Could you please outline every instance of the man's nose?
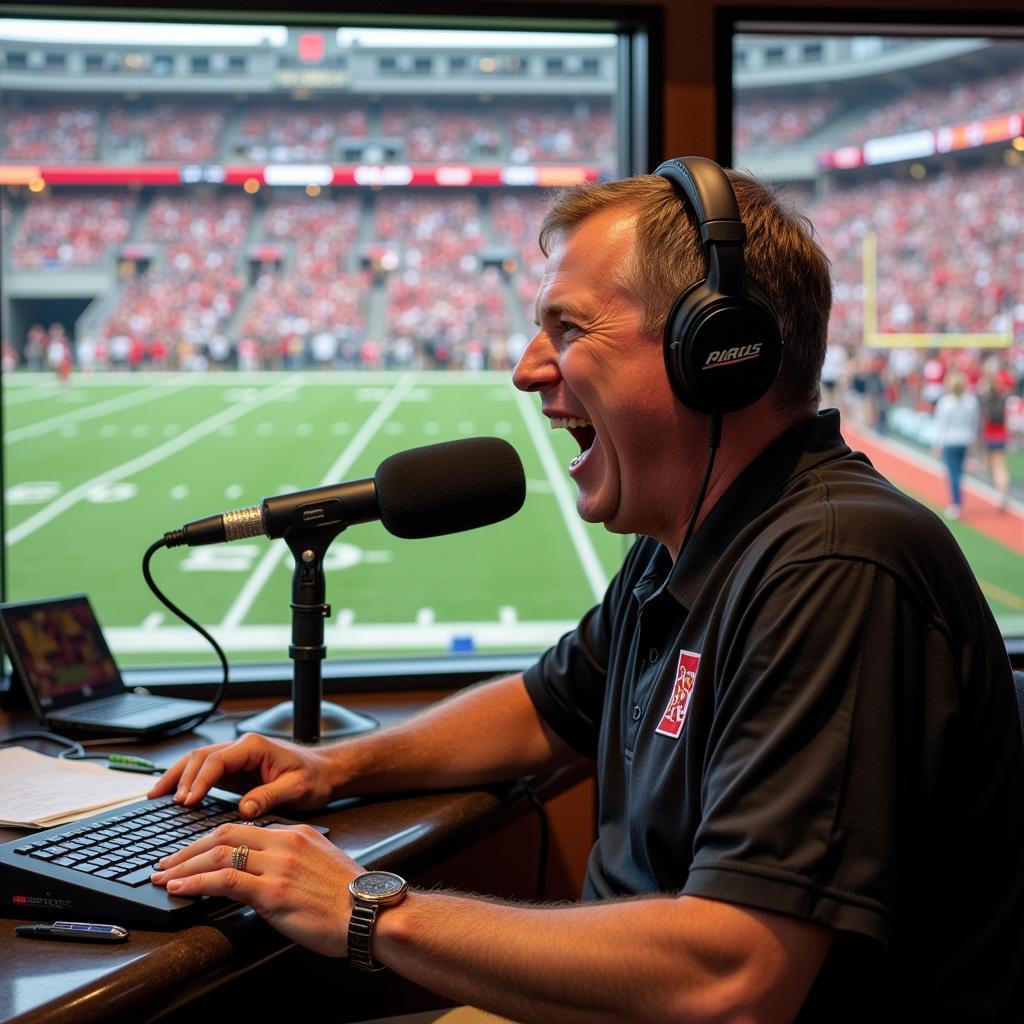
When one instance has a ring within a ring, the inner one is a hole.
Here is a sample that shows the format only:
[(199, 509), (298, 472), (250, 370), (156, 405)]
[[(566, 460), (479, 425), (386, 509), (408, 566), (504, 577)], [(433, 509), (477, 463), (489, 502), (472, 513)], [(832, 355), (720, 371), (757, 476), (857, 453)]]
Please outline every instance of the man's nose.
[(539, 331), (532, 339), (523, 352), (513, 371), (513, 383), (519, 389), (525, 392), (537, 391), (557, 383), (560, 377), (559, 369), (555, 351), (544, 331)]

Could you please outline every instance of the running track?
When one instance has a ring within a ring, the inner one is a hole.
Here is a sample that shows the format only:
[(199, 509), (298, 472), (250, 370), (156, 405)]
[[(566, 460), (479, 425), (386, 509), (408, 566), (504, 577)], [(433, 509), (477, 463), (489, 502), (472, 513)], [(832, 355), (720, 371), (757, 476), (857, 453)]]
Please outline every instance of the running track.
[[(851, 448), (864, 452), (879, 471), (901, 487), (941, 510), (948, 504), (950, 494), (943, 464), (904, 444), (845, 423), (841, 432)], [(960, 521), (1015, 552), (1024, 554), (1024, 506), (1012, 499), (1008, 509), (998, 509), (996, 494), (993, 489), (969, 478), (965, 478), (964, 487), (965, 498)]]

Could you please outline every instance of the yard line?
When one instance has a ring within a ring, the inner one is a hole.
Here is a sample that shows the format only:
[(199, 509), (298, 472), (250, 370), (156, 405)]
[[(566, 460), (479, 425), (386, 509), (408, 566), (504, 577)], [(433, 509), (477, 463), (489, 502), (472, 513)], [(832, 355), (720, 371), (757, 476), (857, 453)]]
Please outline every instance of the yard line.
[[(416, 380), (415, 374), (409, 373), (402, 376), (365, 422), (321, 480), (319, 487), (341, 480), (355, 460), (412, 388)], [(270, 547), (255, 568), (220, 624), (220, 629), (232, 629), (238, 626), (248, 613), (254, 601), (273, 573), (288, 548), (283, 544), (275, 544)]]
[(9, 407), (33, 401), (51, 397), (59, 388), (55, 381), (48, 381), (44, 383), (12, 387), (8, 384), (4, 385), (3, 401), (5, 406)]
[(121, 480), (156, 464), (187, 447), (194, 442), (259, 407), (292, 392), (302, 385), (302, 375), (297, 374), (291, 379), (269, 387), (263, 394), (239, 403), (193, 426), (176, 437), (140, 456), (90, 479), (70, 490), (6, 533), (8, 548), (33, 533), (79, 502), (96, 486)]
[(82, 408), (7, 432), (4, 439), (9, 443), (43, 435), (57, 430), (66, 425), (92, 419), (151, 401), (156, 391), (161, 394), (170, 394), (181, 389), (188, 382), (184, 379), (161, 382), (145, 389), (103, 401), (98, 404)]
[(533, 396), (517, 390), (514, 396), (551, 486), (556, 500), (595, 599), (600, 602), (607, 588), (608, 580), (588, 534), (576, 510), (575, 503), (569, 489), (565, 471), (559, 462), (550, 439), (549, 431), (542, 423), (542, 418)]

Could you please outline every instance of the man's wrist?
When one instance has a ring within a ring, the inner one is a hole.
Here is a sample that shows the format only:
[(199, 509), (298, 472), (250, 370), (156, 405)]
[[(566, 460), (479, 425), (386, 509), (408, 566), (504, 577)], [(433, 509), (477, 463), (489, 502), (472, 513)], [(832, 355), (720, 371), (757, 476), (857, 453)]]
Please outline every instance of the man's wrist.
[(325, 760), (325, 775), (329, 782), (332, 800), (351, 795), (353, 791), (353, 783), (360, 777), (352, 741), (344, 741), (333, 746), (325, 747), (320, 751)]
[(355, 875), (349, 883), (349, 891), (352, 901), (347, 940), (348, 955), (351, 965), (359, 970), (374, 971), (382, 969), (384, 965), (376, 960), (374, 948), (377, 926), (383, 912), (404, 902), (408, 889), (408, 881), (391, 871), (371, 870)]

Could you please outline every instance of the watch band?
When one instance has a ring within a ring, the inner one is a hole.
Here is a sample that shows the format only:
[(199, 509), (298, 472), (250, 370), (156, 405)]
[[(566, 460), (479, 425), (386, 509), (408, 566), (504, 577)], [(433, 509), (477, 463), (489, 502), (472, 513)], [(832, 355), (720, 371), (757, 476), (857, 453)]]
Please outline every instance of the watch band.
[(357, 969), (365, 971), (381, 971), (385, 966), (375, 962), (372, 955), (372, 941), (374, 929), (381, 907), (393, 906), (404, 899), (408, 889), (408, 883), (404, 878), (392, 872), (375, 870), (363, 872), (352, 879), (349, 884), (349, 891), (352, 901), (347, 940), (350, 963)]
[(348, 953), (350, 962), (355, 968), (366, 971), (379, 971), (385, 968), (373, 960), (371, 950), (371, 943), (374, 925), (376, 921), (380, 904), (354, 898), (350, 918), (348, 933)]

